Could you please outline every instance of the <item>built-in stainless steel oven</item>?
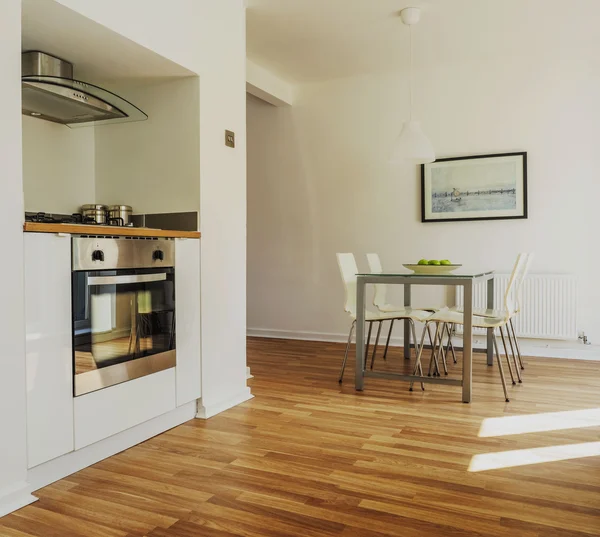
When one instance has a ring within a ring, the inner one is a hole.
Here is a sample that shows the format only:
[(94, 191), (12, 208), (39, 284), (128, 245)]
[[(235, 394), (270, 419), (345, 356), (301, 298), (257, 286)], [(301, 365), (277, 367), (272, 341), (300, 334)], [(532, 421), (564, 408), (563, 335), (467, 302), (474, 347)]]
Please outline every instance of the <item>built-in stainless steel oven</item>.
[(168, 239), (81, 237), (73, 237), (72, 242), (72, 283), (74, 396), (78, 396), (176, 366), (175, 341), (175, 241)]

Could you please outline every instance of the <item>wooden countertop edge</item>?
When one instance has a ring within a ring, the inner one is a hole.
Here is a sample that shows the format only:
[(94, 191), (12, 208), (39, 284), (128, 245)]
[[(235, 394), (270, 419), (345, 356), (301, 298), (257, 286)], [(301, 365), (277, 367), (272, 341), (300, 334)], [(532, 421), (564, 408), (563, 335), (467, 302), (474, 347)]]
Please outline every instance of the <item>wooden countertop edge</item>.
[(197, 231), (185, 231), (127, 227), (109, 226), (96, 226), (73, 224), (64, 224), (32, 222), (25, 222), (23, 228), (24, 232), (60, 233), (71, 234), (96, 235), (119, 236), (148, 237), (185, 238), (200, 239), (201, 233)]

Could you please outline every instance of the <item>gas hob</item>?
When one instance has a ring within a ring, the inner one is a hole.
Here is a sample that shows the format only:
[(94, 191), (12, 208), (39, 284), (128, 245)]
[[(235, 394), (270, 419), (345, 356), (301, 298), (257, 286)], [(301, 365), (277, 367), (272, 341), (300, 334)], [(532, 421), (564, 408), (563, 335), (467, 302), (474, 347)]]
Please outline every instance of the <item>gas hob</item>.
[[(97, 225), (122, 227), (123, 225), (121, 219), (113, 219), (108, 223), (99, 223), (93, 218), (89, 217), (85, 217), (80, 213), (76, 213), (69, 215), (65, 215), (41, 212), (25, 212), (25, 222), (50, 223), (60, 223), (69, 224), (88, 225), (93, 226)], [(130, 223), (127, 227), (133, 227)]]

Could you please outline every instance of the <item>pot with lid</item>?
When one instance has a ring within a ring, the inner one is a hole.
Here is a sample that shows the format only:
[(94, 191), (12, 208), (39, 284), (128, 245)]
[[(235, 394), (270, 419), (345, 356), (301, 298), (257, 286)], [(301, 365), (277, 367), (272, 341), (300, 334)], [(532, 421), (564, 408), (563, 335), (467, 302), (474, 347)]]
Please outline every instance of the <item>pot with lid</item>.
[(109, 223), (118, 225), (127, 226), (131, 225), (132, 207), (127, 205), (112, 205), (107, 208), (108, 219)]
[(97, 224), (107, 224), (107, 208), (105, 205), (97, 204), (86, 204), (81, 207), (81, 210), (84, 223), (89, 222), (93, 222)]

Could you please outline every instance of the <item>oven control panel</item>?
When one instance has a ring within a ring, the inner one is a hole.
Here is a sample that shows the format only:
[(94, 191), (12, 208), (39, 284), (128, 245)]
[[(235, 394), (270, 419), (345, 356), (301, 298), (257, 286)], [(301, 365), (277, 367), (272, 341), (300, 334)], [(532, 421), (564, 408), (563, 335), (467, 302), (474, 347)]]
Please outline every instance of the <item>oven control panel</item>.
[(133, 239), (124, 237), (120, 238), (94, 237), (72, 237), (72, 271), (90, 270), (133, 269), (138, 268), (175, 267), (175, 241), (171, 239)]

